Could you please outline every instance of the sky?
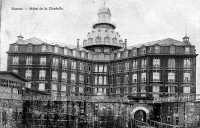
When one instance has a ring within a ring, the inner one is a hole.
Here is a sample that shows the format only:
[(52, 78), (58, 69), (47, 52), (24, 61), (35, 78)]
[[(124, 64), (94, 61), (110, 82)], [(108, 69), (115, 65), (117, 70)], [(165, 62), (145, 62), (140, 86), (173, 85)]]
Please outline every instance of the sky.
[[(99, 8), (103, 6), (103, 0), (32, 0), (2, 0), (1, 21), (1, 66), (0, 70), (7, 70), (7, 55), (6, 51), (8, 51), (9, 45), (17, 40), (17, 36), (21, 34), (26, 39), (34, 37), (55, 41), (72, 45), (76, 45), (77, 39), (79, 38), (81, 42), (87, 37), (87, 33), (92, 31), (92, 24), (97, 21), (97, 15)], [(196, 51), (198, 55), (200, 51), (200, 0), (106, 0), (106, 6), (110, 8), (112, 16), (110, 20), (116, 23), (116, 30), (121, 35), (122, 39), (127, 39), (127, 45), (131, 46), (167, 38), (172, 38), (181, 41), (186, 33), (190, 38), (191, 44), (196, 45)], [(198, 78), (200, 78), (200, 55), (197, 57), (197, 91), (200, 95), (200, 81)], [(41, 8), (47, 8), (47, 10), (29, 10), (30, 7)], [(60, 7), (64, 10), (49, 10), (49, 7)], [(15, 8), (23, 8), (23, 10), (12, 10), (13, 6)]]

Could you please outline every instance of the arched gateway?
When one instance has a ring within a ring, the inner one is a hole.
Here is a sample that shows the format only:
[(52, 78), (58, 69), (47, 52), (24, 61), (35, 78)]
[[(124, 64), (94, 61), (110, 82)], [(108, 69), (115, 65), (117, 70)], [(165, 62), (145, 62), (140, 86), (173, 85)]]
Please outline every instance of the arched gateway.
[(149, 110), (146, 108), (142, 106), (141, 106), (134, 108), (132, 112), (131, 113), (132, 117), (137, 120), (146, 122), (146, 121), (149, 116)]

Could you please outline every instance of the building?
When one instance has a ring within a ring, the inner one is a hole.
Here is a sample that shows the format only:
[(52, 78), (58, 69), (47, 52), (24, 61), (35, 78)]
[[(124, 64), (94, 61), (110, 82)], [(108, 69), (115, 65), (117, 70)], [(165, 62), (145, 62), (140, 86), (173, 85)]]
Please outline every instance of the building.
[(17, 127), (20, 123), (22, 121), (20, 117), (21, 117), (23, 100), (22, 96), (23, 90), (23, 89), (25, 86), (25, 82), (29, 82), (27, 80), (12, 72), (2, 71), (0, 73), (0, 127)]
[[(129, 47), (127, 47), (127, 40), (122, 40), (120, 34), (115, 31), (116, 25), (111, 20), (111, 14), (110, 9), (104, 6), (105, 7), (100, 8), (98, 14), (98, 22), (93, 25), (93, 30), (87, 34), (87, 39), (83, 41), (83, 46), (79, 45), (79, 40), (77, 40), (77, 46), (75, 47), (64, 45), (56, 42), (35, 38), (25, 39), (20, 35), (15, 43), (11, 44), (8, 52), (8, 71), (13, 71), (24, 77), (30, 81), (26, 86), (29, 88), (50, 93), (54, 100), (58, 100), (63, 97), (72, 96), (95, 96), (99, 94), (102, 94), (109, 97), (126, 97), (129, 95), (137, 97), (153, 97), (154, 99), (167, 96), (194, 96), (196, 93), (196, 57), (195, 46), (190, 43), (189, 37), (185, 36), (182, 41), (169, 38)], [(146, 112), (148, 109), (142, 109)]]

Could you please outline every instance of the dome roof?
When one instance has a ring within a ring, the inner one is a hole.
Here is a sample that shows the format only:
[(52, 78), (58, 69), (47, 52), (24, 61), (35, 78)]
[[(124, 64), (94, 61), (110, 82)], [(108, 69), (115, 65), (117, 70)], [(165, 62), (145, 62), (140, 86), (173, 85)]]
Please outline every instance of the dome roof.
[(111, 15), (110, 9), (107, 7), (101, 7), (99, 10), (98, 14), (105, 13), (109, 13), (107, 14)]
[(90, 33), (88, 33), (87, 38), (87, 40), (85, 40), (84, 45), (84, 46), (93, 45), (108, 45), (122, 47), (122, 44), (123, 42), (118, 32), (116, 32), (112, 29), (100, 28), (99, 29), (95, 29)]

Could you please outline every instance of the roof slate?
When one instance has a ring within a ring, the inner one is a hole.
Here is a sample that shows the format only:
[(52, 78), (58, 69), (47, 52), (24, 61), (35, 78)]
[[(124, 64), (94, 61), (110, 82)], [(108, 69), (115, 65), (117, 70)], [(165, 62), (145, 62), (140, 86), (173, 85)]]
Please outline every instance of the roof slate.
[[(155, 46), (153, 45), (168, 46), (173, 45), (178, 46), (182, 46), (191, 45), (190, 43), (188, 44), (189, 43), (179, 41), (171, 38), (166, 38), (168, 39), (164, 39), (151, 42), (146, 43), (133, 46), (129, 46), (128, 49), (135, 48), (133, 47), (137, 48), (141, 48), (143, 46)], [(71, 49), (75, 49), (77, 47), (75, 46), (59, 42), (46, 40), (47, 39), (42, 39), (34, 37), (32, 38), (31, 38), (24, 40), (20, 40), (20, 39), (15, 42), (19, 44), (25, 44), (23, 45), (30, 44), (39, 45), (43, 44), (58, 45), (62, 47), (67, 47)], [(81, 50), (87, 51), (88, 50), (84, 50), (84, 49), (80, 47)]]

